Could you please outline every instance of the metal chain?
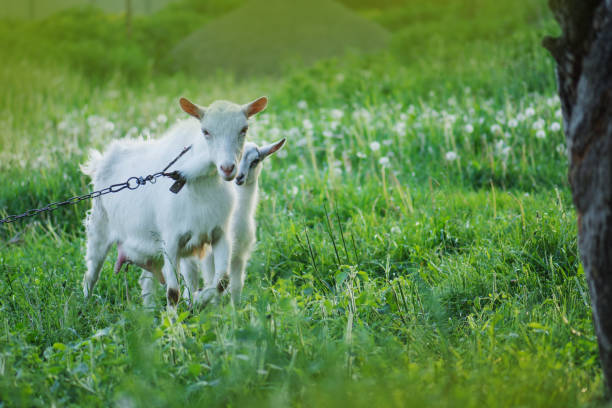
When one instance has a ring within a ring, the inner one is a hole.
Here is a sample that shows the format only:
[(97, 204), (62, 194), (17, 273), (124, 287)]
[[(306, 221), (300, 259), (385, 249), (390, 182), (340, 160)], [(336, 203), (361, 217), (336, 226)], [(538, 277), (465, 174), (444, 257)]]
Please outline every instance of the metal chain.
[(154, 184), (159, 177), (168, 177), (176, 181), (171, 188), (171, 192), (178, 193), (185, 183), (183, 176), (177, 171), (166, 173), (169, 168), (193, 146), (188, 146), (183, 149), (180, 154), (165, 167), (162, 171), (142, 177), (131, 177), (123, 183), (114, 184), (103, 189), (79, 196), (75, 196), (63, 201), (51, 203), (41, 208), (35, 209), (31, 209), (23, 213), (9, 216), (0, 220), (0, 225), (14, 222), (23, 218), (31, 217), (40, 213), (53, 211), (60, 207), (77, 203), (84, 200), (99, 197), (106, 194), (112, 193), (116, 193), (125, 189), (134, 190), (148, 182)]

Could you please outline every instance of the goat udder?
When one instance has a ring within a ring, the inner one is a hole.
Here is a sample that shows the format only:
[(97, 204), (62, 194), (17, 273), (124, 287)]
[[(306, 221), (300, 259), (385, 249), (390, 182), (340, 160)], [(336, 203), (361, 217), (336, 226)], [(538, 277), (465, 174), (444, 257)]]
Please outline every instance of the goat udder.
[(117, 274), (119, 273), (122, 267), (128, 260), (126, 256), (123, 252), (121, 248), (118, 246), (118, 250), (117, 259), (114, 268), (114, 273)]

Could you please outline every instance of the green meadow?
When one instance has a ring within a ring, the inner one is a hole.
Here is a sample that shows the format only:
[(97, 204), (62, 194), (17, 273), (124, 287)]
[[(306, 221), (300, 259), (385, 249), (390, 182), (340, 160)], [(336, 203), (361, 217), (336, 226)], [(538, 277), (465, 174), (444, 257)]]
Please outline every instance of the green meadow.
[[(103, 149), (116, 138), (156, 138), (184, 115), (177, 104), (180, 95), (205, 105), (219, 98), (244, 103), (266, 94), (270, 99), (267, 110), (253, 118), (247, 138), (259, 142), (288, 138), (284, 149), (264, 164), (258, 213), (258, 244), (249, 263), (242, 304), (235, 309), (228, 300), (194, 311), (182, 303), (169, 311), (161, 285), (153, 312), (143, 309), (136, 266), (115, 276), (112, 249), (91, 299), (83, 299), (85, 233), (82, 221), (91, 203), (85, 202), (0, 227), (0, 406), (67, 406), (174, 407), (193, 406), (512, 407), (590, 407), (603, 405), (603, 387), (585, 277), (577, 253), (575, 217), (567, 177), (567, 158), (552, 60), (540, 45), (541, 37), (559, 32), (544, 1), (491, 2), (487, 0), (380, 0), (316, 1), (328, 21), (338, 21), (339, 32), (352, 33), (361, 23), (380, 35), (380, 48), (337, 50), (335, 41), (315, 35), (288, 54), (296, 38), (248, 34), (263, 28), (292, 29), (272, 12), (259, 14), (257, 28), (245, 22), (244, 2), (177, 0), (153, 13), (135, 16), (128, 36), (123, 14), (107, 14), (93, 7), (71, 8), (38, 20), (4, 19), (0, 32), (0, 218), (90, 191), (89, 180), (78, 171), (90, 148)], [(223, 40), (269, 43), (269, 53), (229, 53)], [(192, 62), (206, 64), (189, 70), (191, 45), (197, 49), (199, 35), (218, 36)], [(308, 26), (297, 19), (295, 29), (308, 35)]]

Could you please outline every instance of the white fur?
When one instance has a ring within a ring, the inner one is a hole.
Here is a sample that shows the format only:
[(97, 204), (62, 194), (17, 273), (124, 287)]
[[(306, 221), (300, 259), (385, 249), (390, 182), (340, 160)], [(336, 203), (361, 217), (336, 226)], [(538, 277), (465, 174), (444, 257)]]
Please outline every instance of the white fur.
[[(242, 106), (220, 100), (207, 108), (198, 107), (197, 112), (185, 110), (199, 119), (180, 122), (173, 127), (159, 140), (115, 140), (104, 153), (92, 152), (89, 163), (81, 169), (91, 176), (94, 188), (98, 189), (124, 181), (133, 176), (142, 176), (160, 171), (187, 145), (193, 147), (167, 171), (178, 170), (188, 182), (177, 195), (168, 190), (174, 181), (161, 177), (156, 183), (142, 186), (135, 191), (125, 190), (95, 198), (86, 220), (87, 238), (86, 271), (82, 288), (86, 297), (90, 295), (97, 281), (102, 264), (111, 245), (117, 243), (120, 258), (138, 265), (155, 275), (161, 282), (165, 282), (169, 304), (173, 304), (178, 300), (179, 292), (176, 274), (180, 259), (191, 256), (194, 249), (209, 244), (218, 262), (215, 266), (213, 281), (215, 285), (226, 275), (230, 258), (231, 244), (227, 233), (229, 220), (235, 202), (235, 190), (226, 180), (233, 179), (243, 150), (247, 117), (255, 113), (250, 104)], [(259, 98), (258, 111), (266, 107)], [(203, 136), (203, 130), (207, 130), (208, 136)]]
[[(229, 232), (231, 236), (232, 252), (230, 264), (229, 285), (232, 301), (236, 306), (239, 302), (245, 279), (245, 266), (251, 255), (256, 241), (256, 227), (255, 214), (258, 202), (258, 180), (262, 167), (262, 161), (269, 155), (277, 151), (284, 143), (284, 138), (282, 141), (260, 148), (255, 144), (247, 141), (242, 159), (239, 164), (237, 177), (234, 185), (236, 200), (236, 205), (231, 216)], [(189, 291), (196, 294), (196, 300), (201, 296), (207, 296), (196, 292), (198, 280), (198, 265), (194, 259), (185, 259), (180, 266)], [(201, 263), (205, 285), (209, 288), (218, 283), (215, 279), (215, 270), (217, 259), (214, 251), (208, 251)]]

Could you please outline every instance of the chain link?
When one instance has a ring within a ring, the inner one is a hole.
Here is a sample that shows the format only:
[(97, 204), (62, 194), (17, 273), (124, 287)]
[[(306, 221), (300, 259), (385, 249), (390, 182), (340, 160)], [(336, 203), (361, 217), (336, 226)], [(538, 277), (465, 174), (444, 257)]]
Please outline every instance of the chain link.
[(148, 182), (154, 185), (159, 177), (168, 177), (176, 181), (171, 188), (171, 192), (178, 193), (185, 183), (185, 179), (177, 170), (169, 173), (166, 172), (173, 164), (189, 150), (193, 146), (188, 146), (183, 149), (180, 154), (165, 167), (162, 171), (143, 177), (131, 177), (125, 182), (112, 185), (103, 189), (91, 192), (85, 195), (75, 196), (62, 201), (51, 203), (43, 207), (36, 209), (31, 209), (23, 213), (14, 215), (10, 215), (4, 219), (0, 219), (0, 225), (14, 222), (24, 218), (35, 216), (43, 212), (51, 212), (63, 206), (75, 204), (81, 201), (99, 197), (111, 193), (116, 193), (125, 189), (134, 190), (144, 185)]

